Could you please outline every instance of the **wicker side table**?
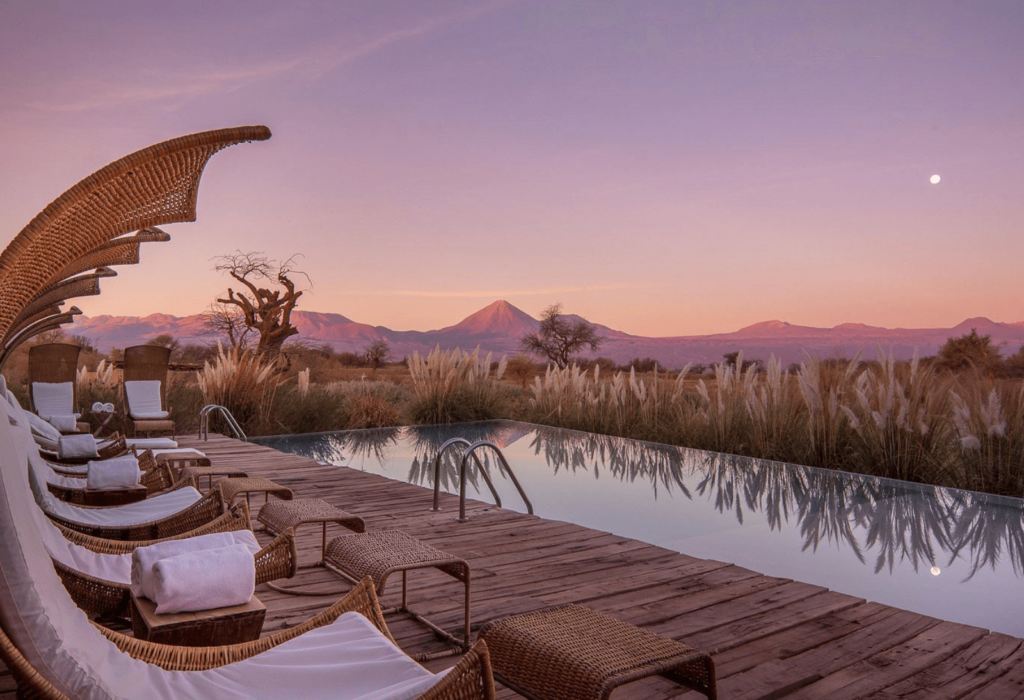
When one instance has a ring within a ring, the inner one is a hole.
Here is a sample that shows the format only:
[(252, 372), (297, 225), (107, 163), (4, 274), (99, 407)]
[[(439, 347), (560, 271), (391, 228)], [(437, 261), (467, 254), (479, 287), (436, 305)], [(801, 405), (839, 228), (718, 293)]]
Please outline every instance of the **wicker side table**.
[[(382, 595), (389, 574), (402, 571), (402, 600), (400, 606), (383, 611), (405, 613), (458, 648), (447, 652), (419, 654), (415, 657), (419, 662), (465, 652), (470, 648), (470, 613), (471, 581), (470, 568), (467, 562), (428, 545), (400, 531), (391, 530), (341, 536), (333, 539), (328, 543), (324, 561), (325, 567), (355, 584), (368, 575), (373, 579), (377, 594)], [(412, 569), (435, 568), (464, 583), (464, 628), (461, 640), (410, 608), (407, 601), (407, 574)]]
[(525, 696), (539, 700), (559, 700), (606, 699), (621, 685), (658, 674), (704, 694), (711, 700), (717, 698), (715, 668), (710, 655), (679, 642), (580, 606), (570, 604), (491, 621), (481, 628), (479, 638), (487, 641), (495, 677), (505, 685)]
[(235, 468), (204, 465), (189, 465), (181, 468), (179, 474), (180, 477), (194, 476), (198, 485), (201, 478), (206, 477), (208, 480), (208, 488), (212, 486), (214, 477), (229, 478), (247, 478), (248, 474), (243, 470)]
[(321, 560), (313, 564), (305, 564), (299, 568), (323, 566), (327, 550), (327, 523), (334, 522), (356, 533), (365, 533), (365, 525), (363, 519), (340, 509), (320, 499), (296, 499), (289, 501), (276, 500), (268, 503), (262, 507), (257, 519), (269, 533), (277, 535), (291, 528), (297, 529), (300, 525), (308, 523), (322, 523), (322, 532)]
[(282, 499), (292, 500), (293, 494), (290, 488), (278, 484), (268, 479), (260, 477), (240, 477), (223, 479), (217, 482), (222, 491), (224, 502), (226, 507), (233, 505), (236, 497), (244, 492), (248, 506), (250, 493), (257, 492), (263, 492), (267, 503), (270, 493)]

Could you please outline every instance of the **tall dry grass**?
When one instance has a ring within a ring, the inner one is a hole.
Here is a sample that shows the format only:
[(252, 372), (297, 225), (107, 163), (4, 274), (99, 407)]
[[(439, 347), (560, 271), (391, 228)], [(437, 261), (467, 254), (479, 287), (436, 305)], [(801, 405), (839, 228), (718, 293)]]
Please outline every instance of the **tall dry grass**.
[(551, 367), (531, 385), (527, 419), (549, 425), (913, 481), (1024, 497), (1024, 385), (1016, 384), (1011, 391), (996, 389), (988, 379), (977, 376), (936, 374), (916, 360), (899, 363), (879, 350), (879, 362), (837, 361), (808, 356), (795, 376), (783, 373), (781, 363), (772, 356), (764, 373), (753, 367), (742, 370), (742, 361), (716, 367), (714, 381), (698, 380), (695, 389), (685, 389), (688, 368), (672, 379), (657, 370), (642, 376), (633, 371), (602, 377), (599, 366), (588, 372), (573, 365), (563, 369)]
[(257, 435), (266, 433), (273, 427), (273, 411), (274, 401), (280, 382), (272, 362), (264, 361), (258, 354), (236, 348), (227, 351), (218, 343), (218, 352), (212, 361), (206, 361), (203, 370), (197, 373), (198, 385), (205, 403), (226, 406), (246, 432)]
[(505, 406), (505, 389), (499, 384), (507, 364), (504, 357), (492, 370), (492, 354), (481, 359), (478, 348), (471, 353), (458, 349), (442, 351), (438, 345), (425, 359), (415, 352), (409, 362), (409, 370), (412, 381), (413, 395), (409, 408), (413, 422), (423, 424), (461, 422), (490, 419), (500, 417)]

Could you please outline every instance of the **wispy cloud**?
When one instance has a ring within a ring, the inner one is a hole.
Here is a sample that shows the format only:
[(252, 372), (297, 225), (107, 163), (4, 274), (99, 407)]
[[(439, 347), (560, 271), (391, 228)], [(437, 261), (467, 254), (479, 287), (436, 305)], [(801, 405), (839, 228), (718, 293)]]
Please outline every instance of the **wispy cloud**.
[(424, 298), (500, 298), (530, 296), (547, 296), (564, 294), (598, 292), (633, 290), (637, 289), (638, 285), (602, 285), (596, 286), (556, 287), (532, 289), (501, 289), (479, 290), (369, 290), (363, 289), (346, 292), (346, 296), (397, 297)]
[(40, 111), (72, 113), (123, 108), (153, 103), (168, 104), (176, 108), (186, 102), (208, 95), (234, 91), (261, 81), (287, 75), (318, 79), (358, 59), (381, 51), (390, 46), (435, 32), (447, 26), (467, 21), (507, 4), (503, 1), (479, 5), (463, 11), (437, 17), (360, 42), (342, 41), (336, 38), (292, 55), (240, 68), (193, 72), (174, 75), (145, 75), (138, 79), (117, 83), (89, 78), (74, 77), (75, 89), (55, 90), (63, 97), (23, 103), (29, 108)]

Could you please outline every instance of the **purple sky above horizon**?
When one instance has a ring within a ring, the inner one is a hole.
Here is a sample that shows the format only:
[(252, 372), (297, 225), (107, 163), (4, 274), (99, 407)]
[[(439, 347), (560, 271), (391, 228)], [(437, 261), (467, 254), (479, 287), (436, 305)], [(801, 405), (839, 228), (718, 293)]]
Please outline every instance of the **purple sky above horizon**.
[(1024, 89), (1024, 2), (691, 2), (636, 0), (454, 2), (73, 2), (4, 0), (0, 7), (0, 245), (6, 245), (45, 205), (97, 168), (152, 143), (206, 129), (262, 122), (275, 132), (271, 142), (236, 146), (213, 157), (202, 182), (197, 223), (167, 226), (172, 242), (143, 247), (143, 263), (103, 282), (103, 296), (73, 301), (89, 315), (197, 314), (228, 286), (210, 259), (241, 248), (281, 258), (296, 254), (315, 285), (299, 306), (400, 330), (446, 327), (500, 297), (536, 316), (550, 303), (616, 329), (649, 337), (717, 333), (774, 318), (812, 327), (854, 322), (891, 327), (949, 327), (976, 315), (999, 321), (1024, 321), (1018, 271), (1024, 256)]

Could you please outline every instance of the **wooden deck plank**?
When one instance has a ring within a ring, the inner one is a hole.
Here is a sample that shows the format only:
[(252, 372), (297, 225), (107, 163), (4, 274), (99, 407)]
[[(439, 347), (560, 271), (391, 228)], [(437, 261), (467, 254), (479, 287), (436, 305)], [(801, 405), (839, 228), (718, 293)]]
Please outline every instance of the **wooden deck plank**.
[[(298, 498), (320, 498), (365, 519), (368, 529), (399, 529), (469, 561), (473, 575), (473, 629), (488, 619), (573, 601), (711, 651), (717, 663), (721, 698), (818, 697), (840, 698), (1011, 697), (1024, 694), (1024, 641), (934, 619), (785, 578), (771, 577), (725, 562), (695, 558), (607, 532), (505, 510), (476, 500), (467, 503), (468, 523), (457, 523), (458, 497), (442, 493), (440, 513), (432, 511), (432, 490), (413, 485), (214, 435), (206, 442), (182, 436), (180, 444), (204, 450), (215, 464), (239, 467), (289, 486)], [(277, 584), (316, 595), (297, 597), (259, 586), (259, 596), (268, 608), (264, 635), (297, 625), (331, 604), (349, 585), (321, 568), (301, 570), (295, 578)], [(457, 629), (462, 619), (462, 585), (434, 569), (409, 576), (409, 602), (443, 627)], [(404, 617), (388, 615), (388, 624), (401, 646), (411, 653), (445, 648), (432, 634)], [(691, 693), (659, 678), (617, 690), (616, 699), (694, 697)], [(321, 528), (307, 525), (298, 532), (297, 543), (301, 562), (319, 560)], [(400, 599), (400, 579), (389, 582), (381, 602), (390, 605)], [(0, 698), (13, 697), (13, 682), (6, 670), (0, 677)], [(440, 659), (424, 664), (434, 672), (453, 665), (457, 659)], [(498, 698), (519, 697), (500, 688)], [(257, 514), (262, 498), (254, 498), (253, 511)], [(330, 537), (345, 532), (331, 526)]]

